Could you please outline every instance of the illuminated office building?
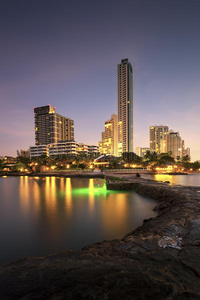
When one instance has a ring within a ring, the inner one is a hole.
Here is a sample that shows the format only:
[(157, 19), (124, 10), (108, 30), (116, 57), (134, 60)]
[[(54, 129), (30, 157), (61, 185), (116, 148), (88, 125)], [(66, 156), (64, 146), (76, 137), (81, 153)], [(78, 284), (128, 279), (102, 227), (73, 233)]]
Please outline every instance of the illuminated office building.
[(124, 152), (133, 152), (133, 75), (132, 66), (128, 60), (129, 59), (122, 59), (120, 64), (118, 64), (117, 68), (118, 90), (118, 154), (120, 155)]

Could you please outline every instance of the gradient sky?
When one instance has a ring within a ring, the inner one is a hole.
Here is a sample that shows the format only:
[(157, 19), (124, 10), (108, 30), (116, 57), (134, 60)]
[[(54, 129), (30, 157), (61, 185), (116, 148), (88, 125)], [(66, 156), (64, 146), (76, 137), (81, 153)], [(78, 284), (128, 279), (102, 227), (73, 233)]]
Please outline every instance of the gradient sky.
[(7, 155), (16, 156), (16, 151), (34, 145), (34, 118), (33, 107), (41, 106), (49, 104), (56, 107), (56, 112), (74, 120), (75, 126), (75, 141), (90, 144), (97, 144), (101, 137), (101, 133), (104, 129), (104, 122), (110, 118), (112, 113), (117, 113), (117, 66), (123, 58), (128, 58), (133, 67), (134, 91), (134, 147), (149, 147), (149, 127), (153, 125), (168, 125), (170, 129), (179, 132), (187, 147), (191, 147), (191, 155), (193, 160), (200, 159), (200, 22), (200, 0), (192, 0), (71, 0), (0, 0), (0, 105), (0, 155)]

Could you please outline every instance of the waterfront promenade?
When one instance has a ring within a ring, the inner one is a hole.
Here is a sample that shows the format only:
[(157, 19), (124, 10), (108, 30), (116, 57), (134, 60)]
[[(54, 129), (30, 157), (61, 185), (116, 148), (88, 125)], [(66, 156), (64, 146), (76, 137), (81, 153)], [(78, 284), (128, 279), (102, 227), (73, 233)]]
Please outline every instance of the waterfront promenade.
[(63, 250), (57, 254), (45, 257), (35, 258), (26, 258), (0, 267), (0, 283), (1, 299), (132, 299), (200, 299), (200, 291), (199, 287), (200, 269), (199, 251), (200, 243), (200, 187), (192, 187), (170, 186), (166, 183), (161, 183), (132, 176), (123, 176), (123, 182), (110, 182), (106, 188), (117, 190), (133, 190), (142, 195), (155, 199), (158, 204), (156, 208), (159, 216), (144, 221), (143, 225), (121, 239), (110, 241), (104, 241), (85, 247), (79, 251)]

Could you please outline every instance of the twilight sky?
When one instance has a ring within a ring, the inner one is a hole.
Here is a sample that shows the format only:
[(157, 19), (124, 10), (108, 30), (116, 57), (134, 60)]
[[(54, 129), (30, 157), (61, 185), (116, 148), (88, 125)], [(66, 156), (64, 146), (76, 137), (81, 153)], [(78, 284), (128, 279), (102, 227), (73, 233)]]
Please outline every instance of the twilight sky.
[(193, 160), (200, 159), (200, 22), (200, 0), (51, 0), (0, 0), (0, 41), (1, 45), (0, 66), (0, 155), (7, 155), (16, 156), (16, 151), (34, 145), (34, 118), (33, 107), (41, 106), (49, 104), (56, 107), (56, 112), (74, 120), (75, 126), (75, 141), (90, 144), (97, 144), (101, 137), (101, 133), (104, 129), (104, 122), (110, 118), (112, 113), (117, 113), (117, 66), (123, 58), (128, 58), (133, 67), (134, 91), (134, 146), (149, 147), (149, 126), (154, 125), (167, 125), (172, 129), (179, 132), (187, 147), (191, 147), (191, 155)]

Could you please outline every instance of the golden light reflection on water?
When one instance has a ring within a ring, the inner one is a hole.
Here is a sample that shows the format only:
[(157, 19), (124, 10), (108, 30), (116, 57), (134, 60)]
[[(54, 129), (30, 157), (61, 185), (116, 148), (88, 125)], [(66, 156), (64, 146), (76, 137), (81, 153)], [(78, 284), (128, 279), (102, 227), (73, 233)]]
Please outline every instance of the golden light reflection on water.
[(89, 200), (88, 198), (89, 202), (89, 208), (91, 214), (94, 210), (94, 179), (89, 179)]
[(165, 174), (156, 174), (154, 178), (155, 180), (164, 182), (167, 181), (171, 183), (169, 184), (178, 184), (178, 177)]
[(125, 193), (111, 193), (107, 198), (105, 203), (103, 203), (101, 213), (102, 223), (102, 227), (107, 234), (111, 234), (114, 232), (116, 232), (116, 228), (122, 230), (123, 230), (124, 226), (124, 224), (126, 224), (128, 210), (127, 201), (127, 194)]
[(56, 179), (53, 175), (53, 177), (51, 177), (50, 190), (50, 196), (48, 200), (47, 198), (49, 208), (51, 208), (51, 209), (55, 208), (57, 199), (56, 198), (56, 188), (57, 190), (56, 183)]
[[(54, 236), (60, 235), (59, 230), (62, 231), (59, 227), (58, 222), (60, 208), (65, 202), (66, 214), (65, 222), (67, 222), (71, 219), (73, 208), (74, 206), (76, 213), (81, 215), (83, 210), (85, 210), (85, 216), (92, 221), (97, 209), (99, 209), (98, 217), (101, 223), (102, 230), (108, 235), (112, 235), (117, 231), (122, 231), (126, 230), (127, 223), (127, 219), (130, 213), (130, 204), (127, 197), (128, 193), (120, 193), (106, 190), (99, 181), (98, 183), (93, 179), (88, 179), (88, 188), (82, 186), (81, 181), (77, 183), (79, 188), (74, 189), (76, 193), (72, 195), (72, 182), (71, 178), (61, 178), (57, 181), (56, 177), (36, 178), (30, 179), (27, 177), (20, 176), (20, 196), (21, 206), (24, 212), (26, 213), (34, 208), (38, 215), (41, 213), (44, 208), (43, 203), (45, 203), (45, 209), (47, 213), (46, 226), (51, 231)], [(137, 210), (140, 204), (135, 198), (135, 203), (132, 209)], [(42, 195), (42, 189), (44, 192), (44, 198)], [(85, 209), (87, 205), (88, 209), (86, 211)], [(143, 211), (146, 209), (143, 206)]]
[(169, 183), (170, 184), (175, 185), (194, 186), (200, 186), (200, 174), (188, 174), (177, 175), (161, 174), (157, 174), (155, 175), (142, 175), (143, 178), (148, 178), (156, 180), (160, 182), (164, 182), (168, 181)]
[[(59, 252), (62, 249), (79, 249), (88, 244), (96, 242), (105, 239), (111, 239), (123, 236), (137, 226), (141, 224), (143, 219), (151, 217), (153, 206), (145, 202), (141, 204), (141, 199), (135, 199), (133, 194), (126, 192), (108, 191), (103, 184), (103, 180), (75, 178), (37, 177), (25, 177), (21, 176), (16, 178), (3, 178), (0, 182), (2, 188), (1, 192), (6, 192), (1, 194), (0, 201), (2, 214), (6, 218), (0, 218), (1, 224), (1, 228), (4, 228), (8, 219), (13, 222), (12, 232), (6, 233), (10, 237), (14, 236), (14, 240), (11, 239), (11, 244), (15, 244), (16, 238), (20, 241), (20, 251), (14, 259), (21, 257), (33, 255), (36, 256)], [(140, 219), (140, 223), (136, 222), (135, 219)], [(146, 208), (149, 207), (150, 215)], [(3, 236), (6, 235), (2, 230)], [(6, 248), (10, 249), (10, 245)], [(137, 211), (137, 206), (140, 211)]]
[(63, 191), (64, 191), (64, 187), (65, 183), (64, 182), (64, 178), (60, 178), (60, 190)]
[(170, 181), (171, 184), (171, 182), (170, 178), (171, 180), (170, 175), (168, 175), (156, 174), (155, 176), (155, 180), (160, 181)]
[(28, 176), (20, 176), (19, 192), (20, 198), (21, 207), (25, 214), (26, 213), (27, 213), (30, 208), (29, 189), (28, 180)]
[(65, 194), (65, 198), (66, 206), (68, 212), (71, 212), (72, 208), (72, 191), (71, 178), (66, 178)]
[(50, 177), (46, 177), (45, 180), (45, 199), (48, 199), (46, 200), (50, 199)]
[[(36, 210), (39, 211), (40, 207), (40, 188), (37, 182), (34, 180), (33, 183), (33, 200)], [(30, 199), (29, 200), (30, 202)]]

